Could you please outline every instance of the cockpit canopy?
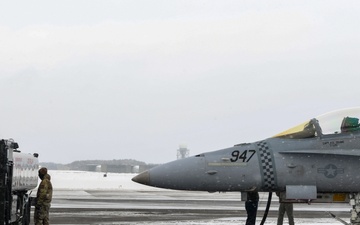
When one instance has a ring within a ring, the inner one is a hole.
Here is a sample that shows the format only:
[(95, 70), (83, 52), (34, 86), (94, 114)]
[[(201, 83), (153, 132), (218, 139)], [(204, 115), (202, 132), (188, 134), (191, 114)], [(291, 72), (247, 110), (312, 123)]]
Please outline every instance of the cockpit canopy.
[(359, 122), (360, 114), (360, 107), (352, 108), (335, 111), (321, 115), (285, 131), (278, 134), (273, 137), (297, 139), (308, 138), (330, 134), (344, 133), (351, 132), (360, 131), (360, 126)]

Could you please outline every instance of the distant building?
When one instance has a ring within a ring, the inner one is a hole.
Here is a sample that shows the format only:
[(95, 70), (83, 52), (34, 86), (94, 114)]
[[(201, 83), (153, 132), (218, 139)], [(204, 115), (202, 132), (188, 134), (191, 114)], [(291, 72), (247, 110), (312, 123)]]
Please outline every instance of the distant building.
[(187, 147), (186, 145), (180, 145), (178, 150), (177, 151), (177, 159), (181, 159), (189, 157), (190, 153), (190, 151)]

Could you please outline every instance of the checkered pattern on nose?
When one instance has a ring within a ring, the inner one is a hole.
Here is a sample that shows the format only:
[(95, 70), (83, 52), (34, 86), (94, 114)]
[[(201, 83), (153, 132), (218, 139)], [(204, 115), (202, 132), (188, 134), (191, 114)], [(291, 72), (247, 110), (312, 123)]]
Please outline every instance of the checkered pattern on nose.
[(274, 167), (271, 155), (271, 153), (267, 144), (265, 141), (260, 141), (262, 142), (258, 142), (257, 144), (259, 151), (261, 166), (263, 174), (264, 184), (264, 188), (267, 189), (274, 189), (275, 187), (275, 178)]

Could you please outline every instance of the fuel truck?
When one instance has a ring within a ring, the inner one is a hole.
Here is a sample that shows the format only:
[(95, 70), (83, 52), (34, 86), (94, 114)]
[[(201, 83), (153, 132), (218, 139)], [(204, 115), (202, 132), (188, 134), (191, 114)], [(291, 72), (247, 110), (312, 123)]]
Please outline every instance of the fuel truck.
[(37, 187), (38, 181), (38, 173), (39, 165), (37, 153), (31, 154), (22, 153), (18, 150), (19, 145), (11, 139), (6, 140), (2, 139), (0, 142), (0, 225), (29, 225), (30, 221), (31, 203), (32, 199), (30, 196), (31, 190)]

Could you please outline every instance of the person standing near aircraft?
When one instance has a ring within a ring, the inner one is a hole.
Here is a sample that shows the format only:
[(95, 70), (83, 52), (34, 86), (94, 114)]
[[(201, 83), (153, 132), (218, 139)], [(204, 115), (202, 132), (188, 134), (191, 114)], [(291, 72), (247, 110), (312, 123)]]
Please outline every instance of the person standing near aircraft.
[(257, 191), (253, 191), (251, 192), (247, 192), (247, 199), (245, 203), (245, 208), (247, 212), (247, 216), (246, 225), (255, 225), (257, 212), (258, 207), (259, 195)]
[(286, 212), (289, 221), (289, 225), (294, 225), (293, 208), (293, 204), (291, 203), (285, 202), (281, 202), (280, 197), (280, 195), (277, 191), (277, 196), (279, 196), (279, 203), (280, 201), (278, 215), (277, 225), (283, 225), (283, 220), (285, 212)]
[(35, 204), (34, 221), (35, 225), (49, 225), (49, 213), (50, 205), (52, 198), (52, 194), (53, 190), (52, 185), (50, 180), (51, 178), (49, 174), (47, 172), (47, 168), (43, 167), (38, 172), (39, 177), (41, 180), (41, 182), (38, 188), (37, 195), (35, 200)]

